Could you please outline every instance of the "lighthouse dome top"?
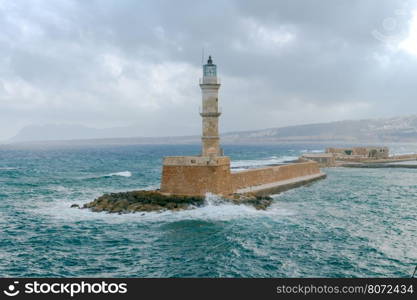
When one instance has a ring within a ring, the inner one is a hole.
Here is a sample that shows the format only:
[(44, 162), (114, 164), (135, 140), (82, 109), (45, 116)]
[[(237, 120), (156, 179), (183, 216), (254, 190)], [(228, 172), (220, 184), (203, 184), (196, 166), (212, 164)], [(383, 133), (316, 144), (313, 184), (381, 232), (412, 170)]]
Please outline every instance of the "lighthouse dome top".
[(217, 68), (215, 64), (213, 64), (213, 61), (210, 55), (207, 62), (208, 63), (203, 66), (203, 76), (206, 77), (216, 77), (217, 75)]
[(211, 56), (209, 56), (207, 63), (207, 64), (212, 65), (213, 63)]

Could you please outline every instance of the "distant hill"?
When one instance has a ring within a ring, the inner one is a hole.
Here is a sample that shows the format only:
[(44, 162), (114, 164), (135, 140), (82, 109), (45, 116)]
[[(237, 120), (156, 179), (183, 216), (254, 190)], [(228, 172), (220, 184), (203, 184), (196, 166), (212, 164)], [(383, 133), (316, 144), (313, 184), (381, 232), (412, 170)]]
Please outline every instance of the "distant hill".
[(121, 138), (135, 136), (135, 129), (132, 127), (121, 127), (98, 129), (76, 124), (66, 125), (68, 124), (48, 124), (46, 125), (33, 125), (27, 126), (20, 130), (16, 136), (12, 137), (9, 141), (14, 142), (49, 141), (68, 140), (96, 139), (117, 138)]
[(417, 142), (417, 115), (403, 117), (376, 119), (354, 120), (293, 126), (252, 131), (229, 133), (225, 135), (223, 140), (229, 142), (248, 142), (252, 143), (259, 142), (267, 143), (284, 142), (333, 142), (362, 143), (367, 142), (371, 143), (376, 142)]
[[(280, 143), (284, 142), (291, 143), (305, 142), (310, 143), (371, 143), (394, 142), (417, 142), (417, 115), (401, 117), (378, 119), (355, 120), (292, 126), (259, 130), (226, 133), (222, 135), (222, 143), (231, 144), (274, 143)], [(31, 126), (23, 128), (10, 142), (63, 141), (68, 145), (70, 140), (77, 140), (77, 143), (90, 144), (155, 144), (196, 143), (200, 142), (200, 136), (160, 137), (151, 138), (135, 137), (135, 127), (125, 127), (102, 129), (91, 128), (78, 125), (45, 125), (43, 126)]]

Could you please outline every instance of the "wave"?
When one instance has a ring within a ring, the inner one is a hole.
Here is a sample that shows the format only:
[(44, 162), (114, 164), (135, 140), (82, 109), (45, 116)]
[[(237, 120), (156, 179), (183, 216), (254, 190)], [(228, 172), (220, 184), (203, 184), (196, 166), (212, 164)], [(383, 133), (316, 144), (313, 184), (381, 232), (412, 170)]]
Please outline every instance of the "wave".
[(278, 157), (276, 156), (272, 156), (264, 159), (252, 160), (240, 160), (232, 161), (231, 164), (231, 169), (234, 171), (240, 171), (252, 168), (271, 165), (280, 164), (290, 161), (298, 159), (298, 157), (296, 156), (284, 156)]
[(15, 170), (18, 168), (14, 167), (0, 167), (0, 170)]
[(111, 173), (103, 175), (99, 175), (83, 178), (81, 179), (94, 179), (107, 178), (115, 176), (126, 177), (131, 177), (132, 175), (133, 174), (129, 171), (123, 171), (119, 172)]
[(206, 193), (205, 198), (205, 205), (212, 206), (217, 206), (225, 203), (224, 199), (221, 197), (217, 195), (210, 193)]
[(73, 191), (72, 189), (61, 185), (51, 185), (47, 187), (48, 190), (49, 188), (49, 190), (61, 193), (69, 194), (70, 193)]
[(118, 176), (127, 177), (131, 177), (132, 175), (133, 174), (129, 171), (123, 171), (121, 172), (111, 173), (107, 175), (103, 176), (105, 177)]
[(214, 221), (229, 221), (235, 219), (267, 218), (272, 221), (279, 222), (283, 219), (295, 215), (297, 211), (282, 207), (278, 201), (274, 201), (271, 206), (264, 210), (258, 210), (251, 206), (245, 205), (237, 205), (225, 201), (220, 197), (213, 194), (207, 194), (204, 206), (192, 208), (193, 209), (179, 211), (139, 212), (123, 214), (110, 214), (106, 212), (93, 212), (87, 209), (83, 209), (69, 208), (73, 204), (82, 205), (101, 195), (102, 193), (92, 190), (80, 197), (74, 198), (65, 196), (52, 202), (46, 202), (42, 201), (35, 203), (33, 208), (29, 209), (31, 213), (49, 216), (61, 223), (66, 222), (72, 223), (73, 222), (89, 220), (99, 220), (108, 224), (132, 222), (143, 223), (168, 223), (187, 220)]
[(48, 215), (61, 222), (75, 222), (85, 220), (97, 220), (108, 223), (123, 223), (127, 222), (148, 223), (168, 223), (186, 220), (223, 221), (229, 221), (235, 219), (250, 219), (254, 218), (265, 217), (278, 222), (280, 219), (294, 215), (295, 211), (279, 207), (277, 204), (273, 205), (266, 210), (259, 210), (247, 205), (237, 205), (224, 202), (216, 204), (207, 204), (203, 206), (187, 210), (177, 211), (145, 212), (139, 212), (123, 214), (112, 214), (105, 212), (93, 212), (87, 209), (70, 208), (71, 204), (77, 203), (81, 206), (88, 201), (70, 201), (69, 200), (56, 202), (51, 204), (39, 206), (31, 211), (43, 215)]

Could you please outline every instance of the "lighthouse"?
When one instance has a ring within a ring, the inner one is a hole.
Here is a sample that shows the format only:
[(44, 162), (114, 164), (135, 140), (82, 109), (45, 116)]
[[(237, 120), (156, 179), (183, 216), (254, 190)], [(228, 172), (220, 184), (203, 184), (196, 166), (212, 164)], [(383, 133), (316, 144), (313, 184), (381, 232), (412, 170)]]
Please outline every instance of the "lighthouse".
[(217, 67), (214, 63), (210, 55), (207, 62), (203, 67), (203, 76), (200, 80), (200, 86), (202, 93), (202, 108), (200, 112), (202, 119), (202, 156), (223, 156), (222, 149), (220, 148), (219, 125), (219, 118), (221, 114), (218, 104), (218, 93), (220, 85), (217, 75)]
[(202, 106), (200, 113), (202, 120), (202, 150), (199, 156), (172, 156), (164, 157), (162, 172), (160, 192), (169, 195), (203, 196), (209, 193), (228, 197), (233, 194), (246, 194), (250, 192), (252, 196), (264, 196), (280, 192), (326, 177), (321, 171), (317, 162), (300, 160), (299, 162), (276, 166), (253, 169), (239, 172), (231, 172), (230, 163), (230, 158), (224, 155), (220, 147), (219, 126), (219, 119), (220, 115), (218, 94), (220, 85), (217, 75), (217, 68), (210, 55), (207, 62), (203, 67), (203, 76), (200, 80), (200, 86), (202, 93)]
[(192, 156), (172, 156), (164, 157), (160, 190), (162, 193), (178, 195), (204, 195), (207, 193), (212, 193), (218, 195), (228, 195), (233, 193), (234, 189), (230, 169), (230, 157), (223, 156), (223, 152), (220, 147), (219, 126), (219, 118), (221, 114), (218, 104), (218, 93), (220, 85), (217, 75), (217, 67), (213, 62), (211, 56), (209, 56), (207, 63), (203, 65), (203, 75), (199, 82), (202, 93), (202, 105), (200, 110), (200, 114), (202, 118), (202, 149), (200, 155)]

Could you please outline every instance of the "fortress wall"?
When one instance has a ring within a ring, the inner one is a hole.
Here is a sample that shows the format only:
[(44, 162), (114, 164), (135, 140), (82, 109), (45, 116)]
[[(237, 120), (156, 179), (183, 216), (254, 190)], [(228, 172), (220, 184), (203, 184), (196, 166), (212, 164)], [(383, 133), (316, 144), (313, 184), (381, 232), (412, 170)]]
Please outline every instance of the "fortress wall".
[(221, 195), (227, 195), (233, 193), (231, 180), (230, 165), (230, 160), (226, 157), (218, 157), (211, 161), (206, 157), (169, 157), (165, 159), (162, 173), (161, 188), (161, 192), (166, 193), (180, 195), (187, 195), (191, 196), (198, 195), (204, 195), (208, 192)]
[(266, 184), (284, 180), (292, 179), (298, 177), (316, 174), (320, 173), (319, 165), (315, 162), (310, 161), (308, 162), (291, 164), (279, 166), (264, 168), (243, 171), (231, 174), (233, 188), (236, 192), (236, 190), (248, 187)]
[(268, 184), (293, 179), (300, 178), (301, 181), (292, 183), (294, 185), (304, 184), (304, 179), (299, 177), (314, 175), (321, 175), (318, 163), (311, 161), (271, 167), (255, 169), (234, 173), (230, 173), (230, 161), (228, 157), (217, 157), (213, 159), (206, 157), (166, 157), (164, 161), (161, 184), (161, 192), (169, 194), (184, 195), (192, 196), (199, 195), (204, 195), (208, 192), (220, 195), (229, 195), (240, 189)]

